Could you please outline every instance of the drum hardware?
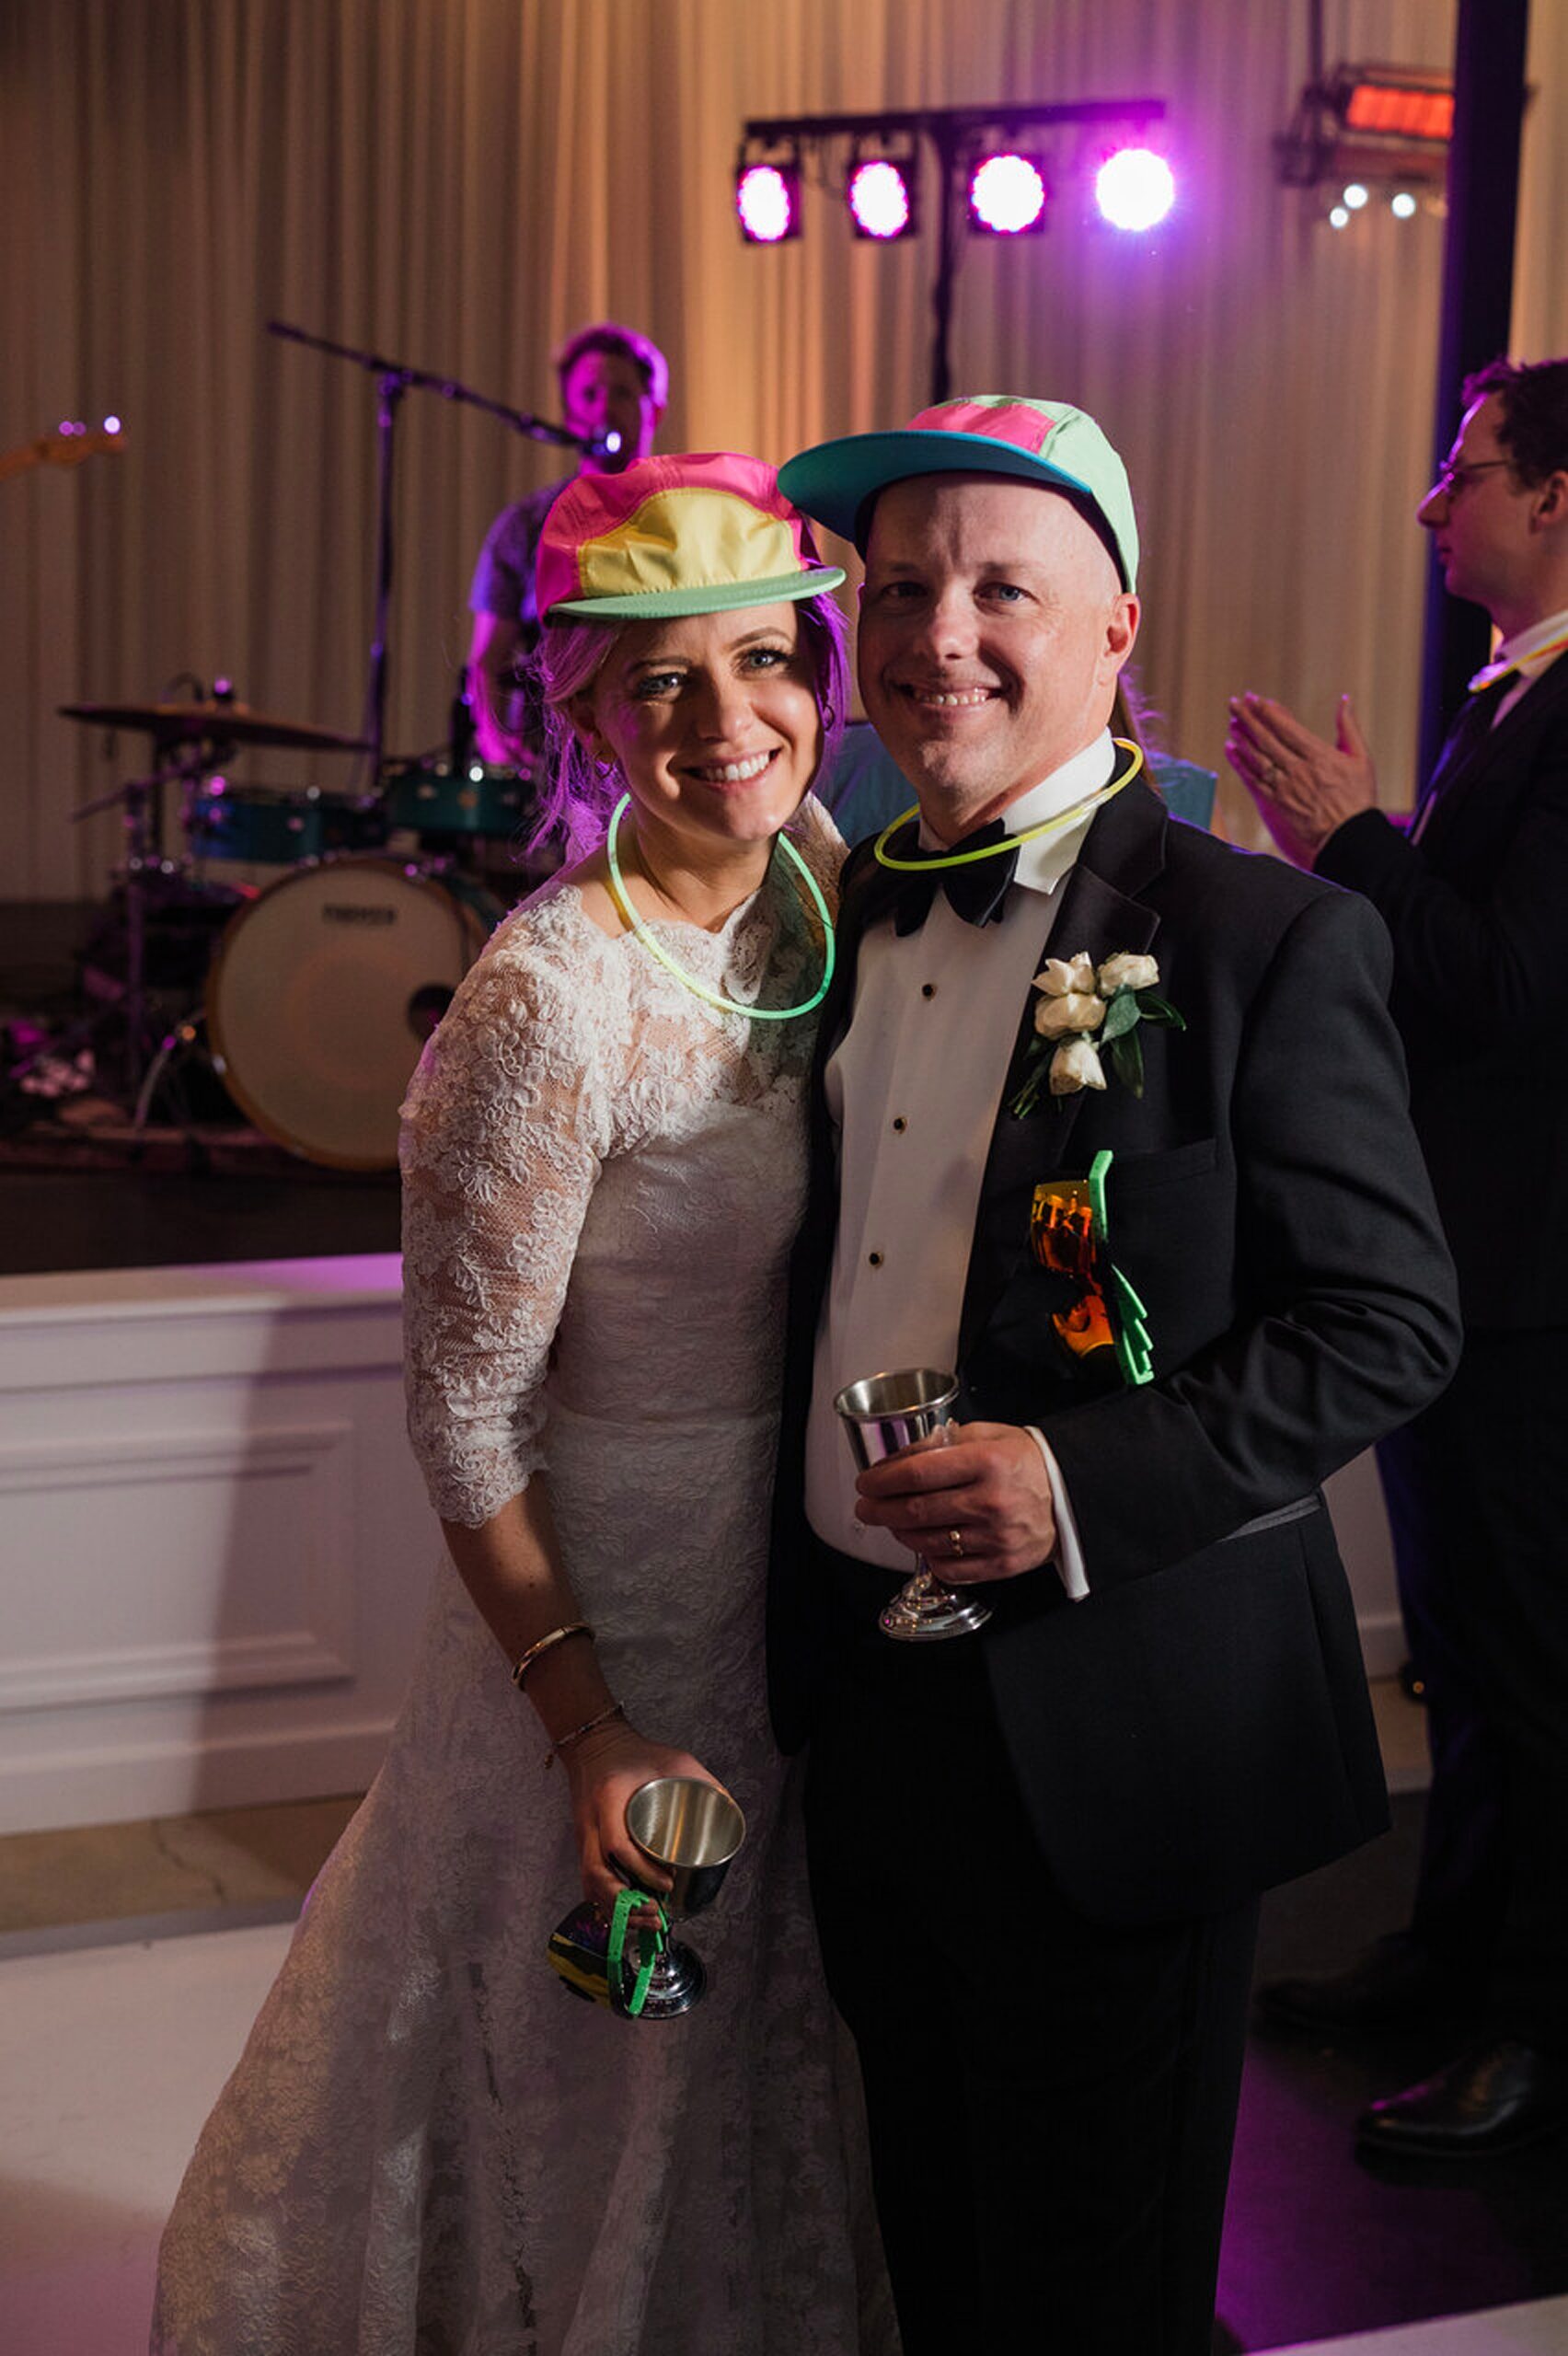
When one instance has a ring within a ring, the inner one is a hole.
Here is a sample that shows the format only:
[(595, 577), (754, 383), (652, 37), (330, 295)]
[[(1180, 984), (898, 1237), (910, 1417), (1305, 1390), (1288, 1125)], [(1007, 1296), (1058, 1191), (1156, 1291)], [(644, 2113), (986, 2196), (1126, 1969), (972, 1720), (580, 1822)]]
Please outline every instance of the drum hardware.
[[(113, 874), (123, 913), (123, 939), (110, 921), (110, 952), (97, 973), (98, 1006), (49, 1047), (50, 1054), (72, 1056), (88, 1046), (99, 1062), (98, 1043), (110, 1025), (122, 1029), (124, 1045), (120, 1080), (127, 1103), (142, 1103), (145, 1076), (168, 1015), (149, 990), (150, 930), (168, 913), (206, 906), (211, 887), (191, 882), (190, 858), (169, 859), (162, 850), (165, 792), (179, 790), (181, 824), (190, 838), (189, 814), (203, 787), (233, 748), (250, 744), (318, 751), (361, 752), (361, 741), (315, 725), (252, 711), (220, 680), (210, 698), (199, 692), (191, 701), (73, 704), (57, 708), (61, 715), (83, 724), (143, 733), (153, 738), (154, 766), (145, 775), (130, 778), (72, 812), (74, 823), (117, 806), (123, 811), (125, 854)], [(179, 1002), (183, 1007), (199, 975), (182, 979)], [(30, 1058), (10, 1073), (13, 1080), (26, 1079)], [(223, 912), (225, 924), (233, 913), (233, 902)]]
[(384, 804), (389, 827), (412, 831), (425, 846), (445, 852), (479, 838), (512, 837), (532, 817), (537, 803), (532, 785), (532, 768), (488, 765), (474, 757), (459, 760), (446, 755), (387, 761), (382, 771)]
[(274, 881), (229, 922), (214, 955), (204, 997), (208, 1052), (231, 1097), (256, 1127), (303, 1158), (339, 1168), (368, 1172), (396, 1168), (399, 1106), (423, 1046), (502, 912), (499, 903), (454, 870), (373, 857), (339, 856), (294, 870)]
[(314, 787), (296, 791), (249, 784), (236, 786), (224, 777), (214, 775), (186, 794), (180, 822), (194, 860), (294, 866), (341, 852), (373, 851), (384, 847), (388, 830), (386, 814), (378, 798), (332, 795)]
[(392, 522), (396, 427), (403, 398), (410, 389), (427, 389), (491, 414), (525, 436), (601, 456), (619, 452), (622, 439), (617, 433), (584, 438), (561, 426), (493, 400), (455, 379), (410, 367), (385, 356), (333, 341), (279, 320), (270, 320), (267, 332), (366, 370), (375, 377), (377, 400), (377, 505), (375, 606), (367, 680), (363, 730), (373, 754), (371, 775), (379, 780), (385, 751), (389, 620), (393, 575)]
[(144, 704), (79, 703), (57, 707), (60, 716), (105, 729), (146, 733), (166, 748), (187, 744), (211, 748), (203, 768), (215, 770), (235, 748), (250, 745), (326, 752), (362, 753), (368, 749), (364, 740), (322, 727), (255, 711), (222, 690), (221, 681), (213, 696), (190, 701)]

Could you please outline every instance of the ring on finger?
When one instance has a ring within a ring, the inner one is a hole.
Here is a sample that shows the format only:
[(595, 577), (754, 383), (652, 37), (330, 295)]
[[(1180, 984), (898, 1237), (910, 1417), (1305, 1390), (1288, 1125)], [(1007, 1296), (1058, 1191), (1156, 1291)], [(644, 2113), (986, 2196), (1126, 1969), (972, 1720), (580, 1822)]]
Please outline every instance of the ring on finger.
[(965, 1551), (962, 1530), (956, 1527), (949, 1529), (946, 1534), (948, 1553), (951, 1558), (957, 1559), (964, 1558)]

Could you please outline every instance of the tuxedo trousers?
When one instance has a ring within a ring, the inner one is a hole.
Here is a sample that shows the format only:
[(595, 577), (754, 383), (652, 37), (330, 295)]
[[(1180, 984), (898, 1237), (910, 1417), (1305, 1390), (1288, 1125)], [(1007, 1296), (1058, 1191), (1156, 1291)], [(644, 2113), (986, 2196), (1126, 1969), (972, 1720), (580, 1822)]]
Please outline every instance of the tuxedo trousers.
[(1236, 2116), (1257, 1911), (1254, 1902), (1218, 1917), (1134, 1926), (1095, 1921), (1056, 1887), (1026, 1815), (996, 1719), (978, 1636), (915, 1646), (882, 1637), (873, 1621), (893, 1583), (839, 1557), (865, 1633), (808, 1751), (806, 1813), (813, 1898), (830, 1989), (857, 2041), (866, 2089), (876, 2200), (906, 2356), (1000, 2347), (1058, 2356), (1208, 2356), (1220, 2235)]
[(1470, 1330), (1454, 1380), (1439, 1401), (1378, 1447), (1412, 1662), (1424, 1683), (1433, 1772), (1412, 1926), (1412, 1939), (1449, 1970), (1489, 2028), (1568, 2056), (1568, 1334), (1549, 1330)]

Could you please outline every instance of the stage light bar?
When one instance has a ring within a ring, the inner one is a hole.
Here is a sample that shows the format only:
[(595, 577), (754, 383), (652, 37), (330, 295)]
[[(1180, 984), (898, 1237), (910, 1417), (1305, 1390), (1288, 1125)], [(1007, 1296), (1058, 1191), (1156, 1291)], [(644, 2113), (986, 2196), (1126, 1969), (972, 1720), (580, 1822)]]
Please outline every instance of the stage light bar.
[(887, 243), (914, 234), (916, 227), (916, 169), (913, 158), (896, 160), (880, 157), (853, 159), (846, 179), (846, 200), (856, 237)]
[(1101, 214), (1113, 226), (1129, 233), (1145, 233), (1165, 220), (1175, 202), (1176, 183), (1167, 158), (1146, 146), (1122, 148), (1108, 157), (1096, 174), (1095, 195)]
[(975, 165), (970, 176), (968, 194), (970, 229), (982, 235), (1012, 237), (1043, 231), (1047, 208), (1048, 190), (1043, 156), (1014, 151), (988, 155)]
[(735, 205), (744, 240), (772, 246), (801, 236), (800, 172), (798, 164), (743, 163), (736, 169)]

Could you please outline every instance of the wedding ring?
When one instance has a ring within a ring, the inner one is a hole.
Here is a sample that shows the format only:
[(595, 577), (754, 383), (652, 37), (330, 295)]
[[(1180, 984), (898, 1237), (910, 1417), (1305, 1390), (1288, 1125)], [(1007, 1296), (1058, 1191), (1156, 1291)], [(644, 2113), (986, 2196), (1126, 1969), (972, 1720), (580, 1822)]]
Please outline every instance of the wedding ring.
[(963, 1557), (965, 1552), (961, 1530), (955, 1527), (949, 1530), (946, 1534), (949, 1553), (950, 1556), (956, 1559)]

